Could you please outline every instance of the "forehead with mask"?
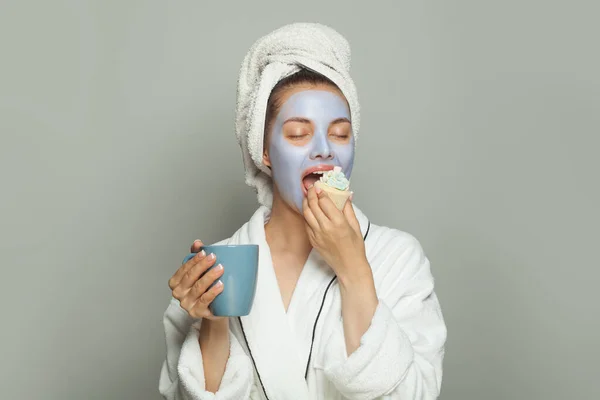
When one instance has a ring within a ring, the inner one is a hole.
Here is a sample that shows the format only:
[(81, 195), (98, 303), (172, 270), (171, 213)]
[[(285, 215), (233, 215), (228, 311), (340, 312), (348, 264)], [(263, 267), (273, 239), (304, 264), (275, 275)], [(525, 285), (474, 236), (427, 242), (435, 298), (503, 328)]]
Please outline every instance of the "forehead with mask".
[(265, 124), (263, 163), (271, 169), (275, 196), (279, 196), (289, 206), (298, 212), (302, 212), (302, 202), (310, 186), (320, 177), (319, 171), (331, 170), (335, 166), (340, 166), (348, 179), (351, 175), (354, 159), (354, 143), (349, 106), (343, 94), (335, 84), (322, 75), (306, 70), (301, 71), (279, 82), (272, 91), (268, 101)]

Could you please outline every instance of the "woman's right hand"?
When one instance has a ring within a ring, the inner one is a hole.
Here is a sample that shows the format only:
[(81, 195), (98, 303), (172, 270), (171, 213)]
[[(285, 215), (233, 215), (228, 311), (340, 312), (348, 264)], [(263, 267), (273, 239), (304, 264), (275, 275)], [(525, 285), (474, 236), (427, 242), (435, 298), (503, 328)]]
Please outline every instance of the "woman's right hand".
[[(196, 319), (203, 318), (211, 320), (216, 320), (226, 318), (224, 317), (217, 317), (213, 315), (209, 308), (210, 304), (218, 294), (222, 292), (223, 288), (223, 282), (219, 282), (209, 289), (213, 282), (220, 278), (223, 273), (223, 267), (219, 265), (199, 278), (205, 272), (215, 263), (215, 258), (214, 254), (205, 254), (204, 251), (198, 253), (191, 258), (179, 268), (169, 281), (169, 287), (171, 288), (173, 297), (179, 300), (181, 307), (186, 310), (191, 317)], [(197, 252), (203, 245), (201, 241), (197, 240), (191, 246), (191, 253)]]

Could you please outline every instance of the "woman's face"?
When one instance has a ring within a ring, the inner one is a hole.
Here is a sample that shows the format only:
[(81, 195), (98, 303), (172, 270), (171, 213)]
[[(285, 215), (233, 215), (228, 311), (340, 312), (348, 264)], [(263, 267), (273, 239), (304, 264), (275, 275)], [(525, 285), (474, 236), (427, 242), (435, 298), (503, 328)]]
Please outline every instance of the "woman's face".
[(302, 211), (302, 203), (308, 188), (321, 176), (313, 172), (330, 170), (339, 165), (349, 180), (352, 171), (354, 158), (354, 145), (349, 108), (345, 99), (338, 90), (325, 86), (291, 88), (283, 94), (281, 107), (273, 123), (264, 157), (265, 164), (271, 167), (273, 179), (278, 193), (288, 205), (300, 212)]

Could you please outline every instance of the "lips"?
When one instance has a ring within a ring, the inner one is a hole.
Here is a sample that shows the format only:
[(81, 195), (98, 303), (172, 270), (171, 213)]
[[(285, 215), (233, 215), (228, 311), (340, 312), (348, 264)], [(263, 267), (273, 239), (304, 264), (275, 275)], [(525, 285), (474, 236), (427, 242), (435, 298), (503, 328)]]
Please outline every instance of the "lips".
[(312, 167), (307, 169), (303, 172), (301, 181), (302, 183), (302, 190), (306, 196), (308, 188), (312, 186), (317, 181), (318, 181), (323, 173), (334, 169), (334, 165), (320, 165)]

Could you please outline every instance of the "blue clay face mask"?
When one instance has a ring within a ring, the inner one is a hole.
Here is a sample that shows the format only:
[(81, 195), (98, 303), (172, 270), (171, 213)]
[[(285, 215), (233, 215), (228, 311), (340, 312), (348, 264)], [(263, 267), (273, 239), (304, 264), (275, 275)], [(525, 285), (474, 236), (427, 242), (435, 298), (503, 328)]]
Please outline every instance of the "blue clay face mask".
[(306, 195), (307, 188), (321, 176), (312, 172), (316, 170), (328, 170), (340, 165), (345, 176), (349, 179), (352, 171), (354, 158), (354, 139), (351, 127), (350, 113), (345, 99), (339, 94), (326, 90), (304, 90), (291, 95), (281, 107), (273, 123), (268, 151), (272, 172), (273, 180), (284, 201), (301, 213), (303, 199)]

